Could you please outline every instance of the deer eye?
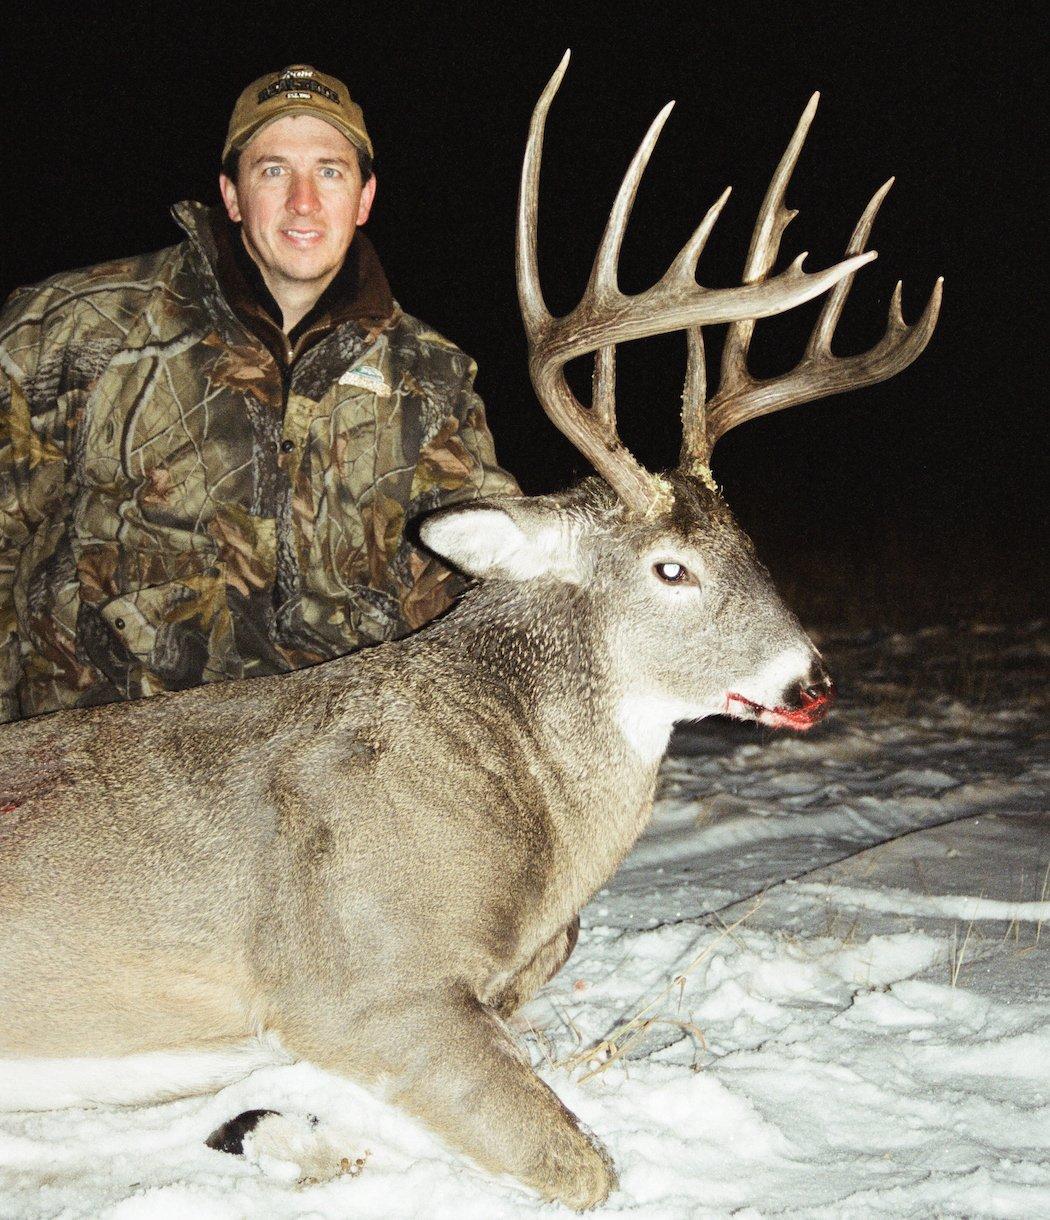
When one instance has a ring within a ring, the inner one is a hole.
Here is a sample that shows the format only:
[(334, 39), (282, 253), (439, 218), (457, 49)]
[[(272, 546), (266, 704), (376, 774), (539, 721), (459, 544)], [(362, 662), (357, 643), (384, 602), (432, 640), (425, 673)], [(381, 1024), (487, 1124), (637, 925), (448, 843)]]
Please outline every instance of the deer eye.
[(697, 584), (695, 579), (684, 565), (671, 561), (658, 562), (653, 565), (653, 570), (659, 579), (665, 583), (674, 585), (691, 584)]

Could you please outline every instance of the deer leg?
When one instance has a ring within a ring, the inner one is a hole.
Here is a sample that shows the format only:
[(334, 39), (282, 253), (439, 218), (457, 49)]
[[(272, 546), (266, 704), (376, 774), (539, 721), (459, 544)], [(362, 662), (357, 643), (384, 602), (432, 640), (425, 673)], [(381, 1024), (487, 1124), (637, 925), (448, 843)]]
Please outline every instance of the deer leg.
[(580, 1211), (602, 1203), (616, 1184), (615, 1170), (607, 1153), (535, 1073), (499, 1018), (472, 998), (456, 996), (438, 1007), (433, 999), (373, 1013), (367, 1027), (354, 1029), (353, 1043), (337, 1049), (328, 1038), (285, 1038), (290, 1050), (302, 1053), (321, 1066), (382, 1087), (384, 1096), (425, 1123), (447, 1143), (493, 1173), (508, 1173), (538, 1192), (547, 1201), (557, 1201)]
[(509, 982), (496, 1003), (496, 1009), (501, 1017), (508, 1017), (535, 995), (536, 991), (553, 977), (563, 966), (575, 948), (578, 938), (580, 921), (578, 914), (565, 927), (561, 928)]

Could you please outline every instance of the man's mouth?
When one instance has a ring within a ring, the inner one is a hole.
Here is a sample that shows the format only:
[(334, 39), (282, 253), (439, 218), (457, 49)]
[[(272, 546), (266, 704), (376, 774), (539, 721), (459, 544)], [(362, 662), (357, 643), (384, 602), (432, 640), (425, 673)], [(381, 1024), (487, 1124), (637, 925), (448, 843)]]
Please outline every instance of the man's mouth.
[(788, 728), (798, 731), (806, 731), (823, 718), (834, 699), (830, 691), (816, 697), (802, 690), (800, 707), (781, 706), (767, 707), (734, 692), (728, 694), (725, 701), (724, 714), (737, 719), (753, 719), (772, 728)]
[(321, 231), (315, 228), (285, 228), (280, 231), (289, 242), (299, 248), (308, 248), (320, 242), (323, 235)]

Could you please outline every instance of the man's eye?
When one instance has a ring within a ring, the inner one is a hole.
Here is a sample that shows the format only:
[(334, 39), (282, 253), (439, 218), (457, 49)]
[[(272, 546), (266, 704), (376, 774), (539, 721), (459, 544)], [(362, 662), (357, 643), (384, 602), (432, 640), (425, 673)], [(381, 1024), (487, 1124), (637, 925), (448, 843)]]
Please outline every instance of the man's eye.
[(340, 177), (339, 171), (333, 167), (324, 167), (321, 172), (323, 177), (332, 179)]
[(654, 572), (663, 582), (676, 585), (697, 583), (695, 579), (684, 565), (673, 562), (659, 562), (653, 565)]
[(282, 172), (282, 166), (272, 165), (264, 168), (263, 171), (263, 175), (269, 177), (278, 177)]

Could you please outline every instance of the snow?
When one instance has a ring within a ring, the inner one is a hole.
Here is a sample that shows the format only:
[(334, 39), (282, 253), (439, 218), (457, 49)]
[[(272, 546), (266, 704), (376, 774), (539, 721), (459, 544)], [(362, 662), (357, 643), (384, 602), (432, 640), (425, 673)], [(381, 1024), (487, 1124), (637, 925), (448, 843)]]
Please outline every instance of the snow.
[[(666, 761), (653, 823), (619, 872), (585, 910), (579, 947), (565, 968), (521, 1014), (522, 1040), (542, 1076), (612, 1151), (622, 1186), (595, 1215), (628, 1214), (660, 1220), (702, 1216), (1050, 1216), (1050, 836), (1039, 664), (1047, 649), (1038, 628), (981, 628), (825, 638), (819, 642), (843, 696), (828, 722), (801, 738), (714, 720), (678, 732)], [(217, 1091), (158, 1105), (0, 1114), (0, 1216), (158, 1220), (311, 1217), (483, 1218), (570, 1214), (470, 1166), (394, 1107), (309, 1064), (269, 1062)], [(205, 1148), (204, 1136), (231, 1116), (252, 1107), (318, 1115), (322, 1132), (354, 1163), (354, 1173), (325, 1184), (299, 1185), (297, 1166), (265, 1156), (234, 1158)]]

